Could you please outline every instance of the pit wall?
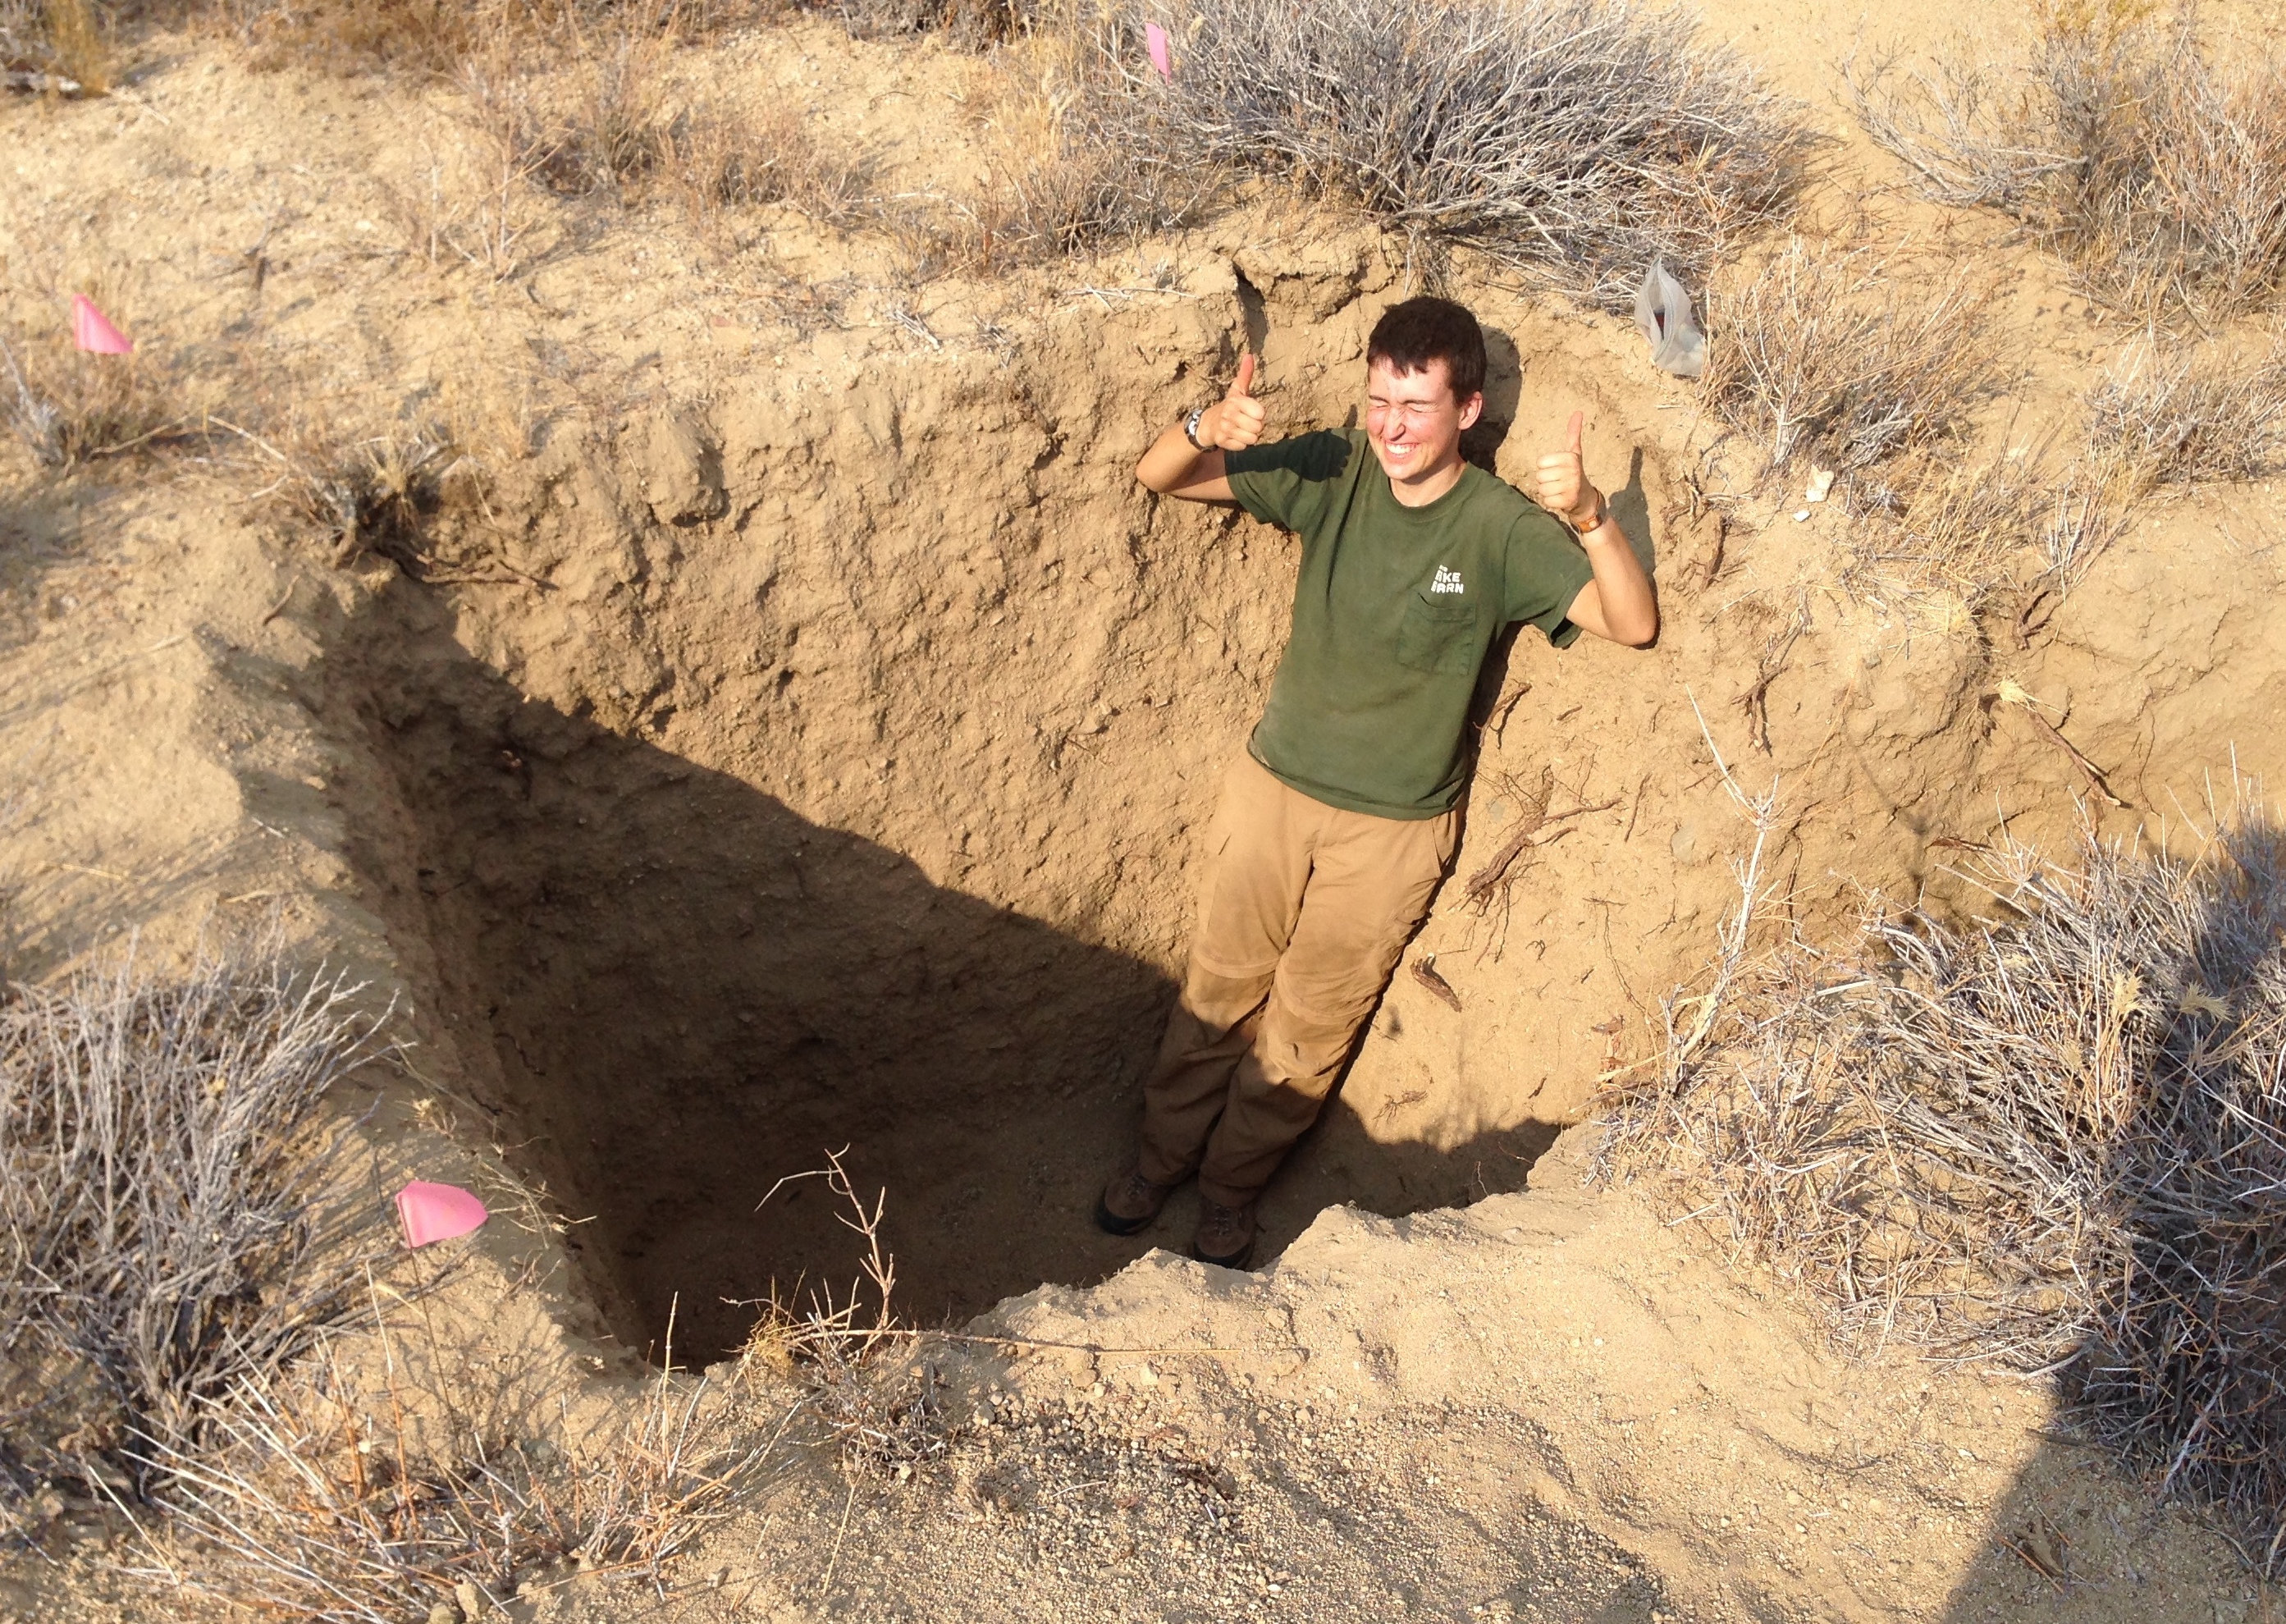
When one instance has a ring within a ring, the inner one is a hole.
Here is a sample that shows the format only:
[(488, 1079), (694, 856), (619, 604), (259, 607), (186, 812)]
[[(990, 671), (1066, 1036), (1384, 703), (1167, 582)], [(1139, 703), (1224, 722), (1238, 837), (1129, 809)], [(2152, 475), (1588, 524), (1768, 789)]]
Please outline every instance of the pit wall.
[[(343, 636), (327, 703), (342, 735), (390, 764), (390, 796), (353, 841), (391, 931), (442, 991), (418, 1018), (454, 1033), (467, 1087), (521, 1125), (523, 1160), (593, 1226), (576, 1232), (624, 1337), (660, 1326), (676, 1298), (698, 1343), (729, 1346), (769, 1282), (846, 1271), (850, 1243), (822, 1199), (756, 1208), (775, 1183), (846, 1143), (859, 1173), (887, 1187), (916, 1312), (961, 1317), (1042, 1281), (1097, 1278), (1138, 1250), (1075, 1235), (1075, 1219), (1131, 1129), (1134, 1093), (1181, 962), (1195, 829), (1256, 714), (1282, 641), (1294, 560), (1285, 538), (1242, 516), (1156, 501), (1130, 474), (1148, 438), (1225, 380), (1242, 343), (1258, 347), (1273, 427), (1355, 421), (1369, 324), (1406, 288), (1400, 253), (1376, 235), (1319, 225), (1187, 246), (1169, 291), (1071, 299), (1001, 349), (878, 346), (832, 362), (793, 356), (660, 412), (556, 438), (488, 493), (483, 544), (539, 587), (392, 585)], [(1932, 841), (1984, 838), (2000, 817), (2056, 841), (2072, 828), (2077, 769), (1994, 697), (2005, 674), (2034, 691), (2138, 809), (2164, 806), (2229, 754), (2258, 773), (2281, 746), (2262, 719), (2284, 698), (2275, 595), (2224, 594), (2175, 558), (2221, 541), (2138, 532), (2064, 606), (2038, 651), (1998, 650), (1948, 603), (1851, 601), (1832, 590), (1838, 513), (1796, 524), (1767, 501), (1736, 504), (1718, 561), (1714, 509), (1690, 513), (1682, 477), (1721, 437), (1620, 325), (1470, 280), (1495, 352), (1482, 449), (1517, 482), (1574, 407), (1588, 411), (1588, 463), (1659, 569), (1666, 631), (1652, 651), (1517, 642), (1484, 751), (1456, 877), (1472, 876), (1513, 832), (1529, 793), (1595, 810), (1518, 860), (1506, 905), (1478, 914), (1450, 884), (1415, 946), (1460, 1006), (1403, 968), (1337, 1102), (1265, 1205), (1272, 1248), (1336, 1200), (1395, 1213), (1519, 1186), (1536, 1149), (1613, 1068), (1647, 1052), (1661, 996), (1706, 961), (1746, 836), (1707, 740), (1755, 791), (1778, 776), (1785, 814), (1769, 868), (1806, 930), (1834, 928), (1872, 891), (1912, 896), (1933, 876)], [(1752, 473), (1751, 448), (1727, 445), (1704, 466), (1715, 482)], [(1748, 698), (1766, 673), (1767, 753), (1752, 744)]]

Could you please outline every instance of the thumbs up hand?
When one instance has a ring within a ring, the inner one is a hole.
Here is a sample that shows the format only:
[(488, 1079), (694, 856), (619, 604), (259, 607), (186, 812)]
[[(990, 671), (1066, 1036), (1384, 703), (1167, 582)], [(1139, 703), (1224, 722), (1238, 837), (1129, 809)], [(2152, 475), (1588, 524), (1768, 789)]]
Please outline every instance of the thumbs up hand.
[(1235, 451), (1253, 445), (1261, 439), (1266, 417), (1262, 404), (1251, 397), (1250, 389), (1257, 362), (1250, 351), (1242, 355), (1235, 379), (1223, 399), (1205, 414), (1202, 421), (1202, 437), (1210, 445), (1223, 451)]
[(1584, 414), (1575, 411), (1570, 417), (1563, 448), (1540, 456), (1534, 468), (1533, 493), (1542, 507), (1564, 518), (1577, 529), (1593, 525), (1603, 510), (1603, 495), (1585, 479), (1581, 440)]

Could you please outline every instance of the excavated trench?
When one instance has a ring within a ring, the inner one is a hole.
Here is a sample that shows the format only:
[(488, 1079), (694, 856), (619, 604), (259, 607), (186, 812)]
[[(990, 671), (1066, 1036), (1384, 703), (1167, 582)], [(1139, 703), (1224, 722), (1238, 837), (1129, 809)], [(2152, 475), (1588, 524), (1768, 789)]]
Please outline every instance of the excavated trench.
[[(1094, 1189), (1131, 1141), (1138, 1080), (1155, 1049), (1189, 913), (1192, 832), (1249, 723), (1281, 641), (1292, 565), (1279, 538), (1227, 516), (1162, 508), (1134, 489), (1125, 467), (1146, 426), (1197, 390), (1186, 371), (1231, 342), (1194, 307), (1178, 320), (1067, 334), (1070, 352), (1140, 355), (1143, 378), (950, 359), (871, 382), (790, 384), (727, 407), (669, 409), (545, 457), (515, 507), (495, 492), (485, 545), (546, 588), (391, 583), (342, 658), (350, 721), (390, 769), (399, 800), (364, 842), (398, 939), (426, 957), (440, 997), (429, 1019), (469, 1088), (503, 1114), (500, 1135), (562, 1213), (614, 1333), (655, 1351), (673, 1314), (678, 1358), (737, 1346), (765, 1297), (849, 1287), (861, 1246), (821, 1180), (773, 1187), (840, 1150), (861, 1193), (883, 1193), (900, 1312), (924, 1322), (964, 1317), (1043, 1281), (1087, 1282), (1189, 1233), (1180, 1203), (1146, 1237), (1116, 1242), (1087, 1221)], [(1294, 1161), (1265, 1210), (1270, 1253), (1336, 1200), (1398, 1213), (1517, 1186), (1549, 1131), (1531, 1123), (1441, 1147), (1378, 1131), (1337, 1108)], [(1362, 338), (1330, 323), (1333, 351)]]
[(656, 1345), (675, 1304), (678, 1345), (705, 1353), (735, 1346), (756, 1318), (753, 1300), (850, 1282), (860, 1253), (846, 1207), (816, 1180), (791, 1186), (763, 1209), (772, 1186), (841, 1150), (863, 1193), (889, 1192), (885, 1226), (908, 1313), (961, 1316), (1046, 1279), (1079, 1279), (1104, 1266), (1070, 1220), (1084, 1215), (1083, 1186), (1119, 1145), (1123, 1099), (1168, 994), (1158, 966), (932, 880), (910, 856), (812, 819), (744, 780), (524, 694), (475, 662), (445, 660), (385, 731), (416, 831), (418, 890), (453, 1025), (510, 1115), (525, 1158), (567, 1215), (594, 1219), (572, 1230), (625, 1341)]

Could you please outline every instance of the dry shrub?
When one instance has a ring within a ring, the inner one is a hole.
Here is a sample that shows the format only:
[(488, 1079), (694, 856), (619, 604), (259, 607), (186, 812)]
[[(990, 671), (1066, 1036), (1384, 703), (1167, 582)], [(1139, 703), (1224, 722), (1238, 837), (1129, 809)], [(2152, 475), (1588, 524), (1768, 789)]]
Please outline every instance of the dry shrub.
[(806, 1308), (797, 1312), (774, 1292), (740, 1357), (741, 1370), (793, 1378), (801, 1393), (787, 1422), (802, 1415), (822, 1425), (824, 1438), (836, 1447), (845, 1471), (908, 1476), (913, 1467), (942, 1457), (958, 1432), (937, 1398), (939, 1383), (928, 1367), (882, 1357), (888, 1351), (909, 1349), (920, 1335), (895, 1323), (895, 1259), (883, 1249), (879, 1232), (886, 1192), (868, 1205), (855, 1191), (840, 1153), (828, 1153), (826, 1167), (779, 1180), (764, 1199), (764, 1204), (787, 1184), (811, 1178), (822, 1179), (842, 1213), (840, 1220), (860, 1242), (858, 1273), (845, 1293), (837, 1294), (830, 1285), (812, 1293)]
[(2088, 398), (2089, 431), (2093, 445), (2135, 469), (2143, 485), (2266, 478), (2286, 466), (2286, 346), (2274, 344), (2267, 352), (2250, 355), (2225, 345), (2164, 351), (2152, 345), (2129, 353)]
[(1905, 472), (1894, 487), (1871, 493), (1843, 578), (1856, 584), (1898, 581), (1909, 591), (1937, 587), (1954, 595), (1971, 615), (1983, 612), (1995, 595), (2014, 588), (2019, 617), (2015, 640), (2022, 644), (2124, 528), (2126, 514), (2140, 487), (2133, 470), (2114, 457), (2059, 455), (2053, 441), (1999, 449), (1981, 456), (1929, 461)]
[(358, 989), (337, 978), (297, 976), (271, 949), (204, 956), (180, 979), (158, 979), (128, 958), (49, 989), (17, 987), (0, 1011), (0, 1353), (13, 1458), (36, 1476), (111, 1489), (137, 1436), (185, 1446), (199, 1431), (201, 1406), (233, 1383), (273, 1373), (343, 1311), (366, 1250), (372, 1214), (343, 1210), (335, 1141), (317, 1122), (323, 1095), (373, 1052), (374, 1023), (353, 1011)]
[(1959, 435), (1975, 409), (1998, 391), (2006, 376), (1995, 341), (1993, 289), (1956, 271), (1882, 256), (1871, 249), (1820, 250), (1796, 237), (1752, 272), (1709, 294), (1708, 325), (1714, 335), (1703, 387), (1714, 411), (1761, 445), (1771, 468), (1784, 468), (1806, 453), (1825, 468), (1849, 473)]
[[(157, 1443), (146, 1454), (168, 1527), (144, 1548), (159, 1564), (130, 1570), (168, 1589), (186, 1588), (241, 1608), (333, 1624), (399, 1624), (456, 1604), (468, 1620), (505, 1610), (521, 1585), (559, 1565), (573, 1573), (658, 1573), (753, 1487), (769, 1449), (741, 1428), (715, 1384), (661, 1374), (647, 1383), (633, 1414), (607, 1436), (573, 1445), (479, 1426), (433, 1394), (406, 1391), (393, 1353), (379, 1383), (349, 1376), (331, 1359), (286, 1379), (242, 1382), (209, 1412), (204, 1446), (193, 1451)], [(443, 1407), (442, 1421), (408, 1418)]]
[(2234, 815), (2188, 861), (2085, 841), (2077, 870), (2053, 868), (2018, 844), (1975, 848), (1967, 876), (1990, 892), (2004, 922), (1957, 927), (1919, 912), (1871, 914), (1856, 942), (1830, 954), (1793, 942), (1754, 969), (1732, 954), (1714, 993), (1674, 1005), (1663, 1076), (1608, 1099), (1604, 1171), (1648, 1183), (1665, 1207), (1699, 1218), (1738, 1256), (1765, 1263), (1808, 1296), (1841, 1344), (1865, 1352), (1893, 1343), (2063, 1376), (2083, 1423), (2172, 1493), (2222, 1509), (2257, 1565), (2275, 1574), (2286, 1552), (2286, 832), (2251, 812)]
[(1194, 11), (1157, 14), (1176, 41), (1172, 83), (1162, 84), (1146, 64), (1140, 12), (1098, 34), (1103, 66), (1164, 131), (1152, 149), (1187, 167), (1208, 163), (1281, 175), (1359, 203), (1398, 229), (1471, 245), (1536, 280), (1615, 309), (1628, 307), (1645, 267), (1657, 256), (1694, 283), (1746, 237), (1791, 215), (1817, 143), (1794, 105), (1765, 90), (1744, 59), (1704, 40), (1682, 10), (1640, 10), (1610, 0), (1330, 0), (1299, 12), (1285, 0), (1205, 0)]
[(2189, 311), (2215, 318), (2270, 303), (2286, 273), (2286, 71), (2240, 37), (2233, 67), (2214, 67), (2195, 35), (2188, 12), (2163, 20), (2152, 0), (2043, 0), (2029, 59), (1991, 67), (1967, 43), (1911, 74), (1891, 58), (1849, 75), (1859, 118), (1873, 138), (1912, 167), (1930, 197), (1957, 206), (1991, 208), (2022, 223), (2068, 261), (2092, 294), (2140, 315)]

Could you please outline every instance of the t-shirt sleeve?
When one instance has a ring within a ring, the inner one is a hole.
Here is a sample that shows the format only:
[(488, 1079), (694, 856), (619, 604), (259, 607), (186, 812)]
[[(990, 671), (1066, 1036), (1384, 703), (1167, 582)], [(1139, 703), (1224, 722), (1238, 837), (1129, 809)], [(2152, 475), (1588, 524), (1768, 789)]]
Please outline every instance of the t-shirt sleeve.
[(1356, 449), (1345, 435), (1336, 430), (1320, 430), (1225, 453), (1224, 470), (1237, 501), (1253, 516), (1296, 532), (1306, 529), (1309, 516), (1335, 483), (1342, 478)]
[(1561, 649), (1578, 640), (1581, 628), (1568, 619), (1568, 611), (1582, 588), (1593, 579), (1593, 569), (1582, 547), (1559, 520), (1536, 507), (1517, 519), (1509, 534), (1506, 553), (1506, 621), (1525, 621), (1539, 628), (1552, 644)]

